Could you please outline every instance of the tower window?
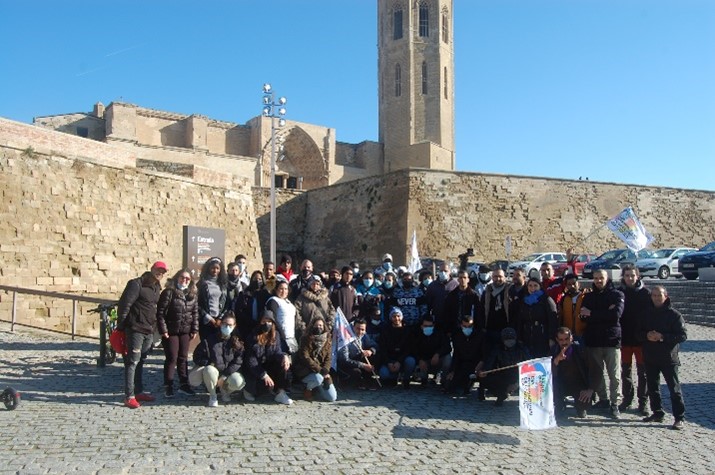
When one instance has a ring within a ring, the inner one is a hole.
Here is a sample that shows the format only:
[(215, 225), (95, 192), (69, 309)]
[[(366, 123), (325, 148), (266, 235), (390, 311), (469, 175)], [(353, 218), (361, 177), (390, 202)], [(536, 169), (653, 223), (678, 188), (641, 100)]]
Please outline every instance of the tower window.
[(444, 43), (449, 43), (449, 19), (447, 10), (445, 9), (442, 13), (442, 39)]
[(444, 67), (444, 99), (447, 100), (448, 98), (448, 78), (447, 69), (448, 68)]
[(78, 136), (81, 137), (88, 138), (89, 134), (88, 128), (86, 127), (77, 127), (76, 131)]
[(400, 98), (401, 94), (401, 68), (399, 64), (396, 64), (395, 69), (395, 96)]
[(419, 11), (419, 37), (429, 37), (429, 7), (425, 4), (420, 4)]
[(428, 78), (427, 63), (423, 61), (422, 66), (422, 94), (425, 95), (428, 93)]
[(402, 9), (398, 9), (393, 12), (393, 39), (396, 40), (403, 38), (403, 13)]

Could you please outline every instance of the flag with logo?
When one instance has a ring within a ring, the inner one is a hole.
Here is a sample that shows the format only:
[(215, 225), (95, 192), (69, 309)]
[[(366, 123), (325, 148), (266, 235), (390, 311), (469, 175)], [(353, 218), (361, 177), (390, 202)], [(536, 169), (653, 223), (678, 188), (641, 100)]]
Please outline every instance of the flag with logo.
[(410, 263), (408, 269), (413, 274), (422, 268), (417, 247), (416, 230), (413, 230), (413, 234), (411, 244), (411, 258)]
[(645, 229), (638, 219), (636, 215), (631, 207), (627, 207), (616, 216), (608, 221), (607, 226), (613, 233), (625, 243), (627, 247), (635, 252), (642, 250), (650, 244), (654, 239)]
[(519, 392), (520, 424), (521, 428), (532, 430), (540, 430), (556, 427), (556, 423), (553, 398), (551, 357), (544, 358), (532, 359), (519, 363)]
[(333, 330), (332, 347), (332, 362), (331, 366), (335, 371), (337, 369), (338, 353), (339, 350), (357, 339), (350, 324), (348, 322), (340, 308), (338, 307), (336, 311), (335, 322)]

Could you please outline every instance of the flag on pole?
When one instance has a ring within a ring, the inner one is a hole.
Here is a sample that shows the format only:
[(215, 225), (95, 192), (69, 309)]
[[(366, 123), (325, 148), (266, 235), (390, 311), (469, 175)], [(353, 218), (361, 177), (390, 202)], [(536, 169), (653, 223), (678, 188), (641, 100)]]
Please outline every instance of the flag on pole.
[(520, 418), (520, 427), (525, 429), (536, 430), (548, 429), (556, 426), (553, 396), (551, 361), (550, 357), (529, 360), (519, 363), (519, 396)]
[(410, 263), (408, 269), (413, 274), (422, 268), (417, 247), (416, 230), (413, 230), (413, 234), (411, 244), (411, 258)]
[(607, 226), (613, 233), (625, 243), (627, 247), (635, 252), (642, 250), (650, 244), (654, 239), (645, 229), (638, 219), (631, 207), (627, 207), (615, 217), (608, 221)]
[(339, 350), (357, 339), (350, 324), (348, 322), (340, 308), (338, 307), (336, 311), (335, 321), (332, 338), (332, 361), (331, 365), (334, 370), (337, 370), (338, 352)]

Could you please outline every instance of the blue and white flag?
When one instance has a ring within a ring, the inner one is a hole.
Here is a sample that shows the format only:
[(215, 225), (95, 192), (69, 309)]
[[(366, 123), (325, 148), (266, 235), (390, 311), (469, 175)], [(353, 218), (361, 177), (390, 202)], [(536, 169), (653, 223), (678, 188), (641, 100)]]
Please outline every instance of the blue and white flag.
[(625, 243), (627, 247), (635, 252), (642, 250), (650, 244), (654, 239), (645, 229), (638, 219), (631, 207), (627, 207), (616, 216), (608, 221), (607, 226), (613, 233)]
[(345, 346), (356, 340), (356, 337), (351, 326), (344, 315), (339, 306), (336, 311), (335, 322), (333, 330), (332, 349), (332, 360), (331, 367), (335, 370), (337, 369), (338, 351)]
[(540, 430), (556, 427), (556, 423), (553, 396), (552, 369), (550, 357), (529, 360), (519, 363), (519, 391), (520, 425), (521, 429)]
[(413, 230), (413, 234), (411, 244), (411, 256), (408, 271), (414, 274), (422, 267), (417, 247), (416, 230)]

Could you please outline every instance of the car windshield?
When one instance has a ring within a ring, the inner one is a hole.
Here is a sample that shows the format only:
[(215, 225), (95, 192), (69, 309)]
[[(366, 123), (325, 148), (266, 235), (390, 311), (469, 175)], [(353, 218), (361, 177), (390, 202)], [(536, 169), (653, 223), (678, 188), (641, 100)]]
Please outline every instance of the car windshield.
[(703, 251), (715, 251), (715, 241), (712, 242), (706, 245), (699, 250)]
[(543, 254), (541, 253), (534, 253), (532, 254), (527, 256), (522, 260), (527, 261), (533, 261), (540, 257)]
[(566, 258), (564, 255), (558, 254), (554, 254), (553, 257), (555, 261), (560, 262), (567, 262)]
[(668, 258), (674, 251), (674, 249), (659, 249), (654, 252), (651, 256), (653, 258)]
[(598, 260), (612, 260), (619, 256), (619, 255), (625, 251), (621, 250), (612, 250), (606, 252), (602, 254), (598, 257)]

